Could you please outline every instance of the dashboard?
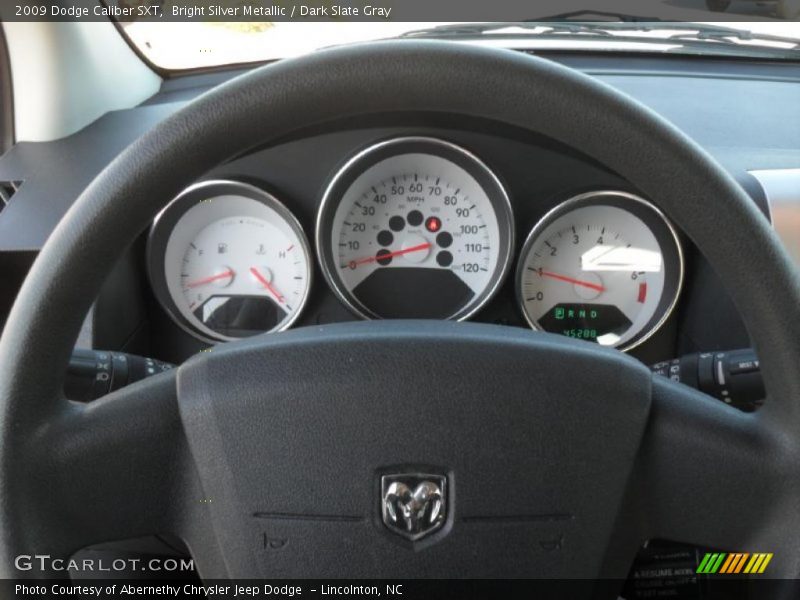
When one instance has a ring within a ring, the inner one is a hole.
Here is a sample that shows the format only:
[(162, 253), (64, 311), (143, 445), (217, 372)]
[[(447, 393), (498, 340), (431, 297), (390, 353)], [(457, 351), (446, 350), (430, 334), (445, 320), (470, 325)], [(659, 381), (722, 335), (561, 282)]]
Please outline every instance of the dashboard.
[[(212, 344), (265, 332), (362, 319), (421, 318), (467, 320), (549, 331), (618, 348), (649, 364), (687, 353), (746, 347), (750, 340), (733, 304), (706, 261), (680, 229), (661, 214), (657, 198), (646, 197), (622, 177), (580, 152), (537, 134), (460, 115), (393, 113), (313, 126), (267, 147), (252, 148), (209, 172), (175, 198), (163, 198), (164, 210), (121, 260), (87, 318), (80, 345), (130, 352), (177, 364)], [(593, 75), (647, 103), (690, 134), (720, 161), (748, 192), (766, 217), (770, 212), (766, 194), (750, 171), (789, 168), (800, 163), (796, 106), (800, 73), (794, 65), (770, 66), (697, 59), (566, 56), (550, 57)], [(36, 252), (61, 216), (96, 173), (137, 136), (203, 91), (237, 74), (233, 71), (183, 77), (165, 83), (161, 92), (137, 108), (110, 113), (75, 135), (51, 142), (18, 144), (0, 160), (0, 180), (21, 184), (0, 218), (0, 266), (10, 282), (0, 294), (2, 318)], [(771, 97), (771, 111), (749, 102), (755, 88)]]
[[(552, 332), (615, 347), (651, 363), (671, 357), (680, 339), (681, 308), (690, 305), (696, 293), (687, 280), (696, 258), (691, 242), (661, 212), (657, 204), (605, 166), (548, 138), (497, 123), (438, 115), (380, 115), (371, 123), (339, 122), (305, 131), (268, 147), (255, 148), (209, 172), (166, 205), (130, 256), (130, 270), (140, 270), (140, 282), (129, 287), (140, 295), (150, 321), (149, 342), (163, 350), (156, 358), (176, 363), (212, 344), (265, 332), (348, 321), (402, 318), (468, 320)], [(100, 310), (115, 312), (101, 303)]]
[[(602, 162), (546, 137), (502, 123), (462, 115), (397, 111), (310, 125), (266, 145), (246, 149), (186, 185), (177, 195), (156, 193), (161, 210), (120, 259), (88, 314), (79, 345), (99, 349), (73, 352), (64, 395), (85, 402), (172, 367), (217, 344), (264, 334), (281, 346), (280, 331), (359, 320), (422, 319), (389, 327), (392, 345), (412, 328), (423, 333), (392, 351), (381, 344), (365, 344), (345, 327), (326, 328), (349, 338), (350, 345), (310, 349), (328, 354), (328, 367), (295, 355), (286, 380), (301, 381), (317, 367), (348, 380), (367, 376), (371, 359), (384, 360), (386, 374), (395, 384), (453, 369), (452, 378), (476, 370), (460, 362), (454, 345), (429, 346), (427, 333), (440, 320), (492, 323), (496, 338), (509, 337), (491, 357), (480, 346), (472, 365), (515, 363), (525, 329), (577, 339), (575, 344), (543, 340), (542, 351), (518, 367), (521, 404), (500, 402), (514, 423), (516, 408), (528, 406), (529, 389), (548, 378), (528, 377), (528, 370), (561, 369), (564, 361), (553, 349), (564, 345), (576, 358), (570, 375), (557, 377), (573, 395), (577, 370), (589, 385), (577, 384), (592, 401), (596, 384), (587, 343), (626, 351), (660, 375), (693, 386), (743, 410), (754, 410), (764, 398), (757, 355), (744, 348), (751, 345), (738, 313), (710, 265), (681, 228), (662, 213), (656, 189), (650, 197)], [(137, 135), (228, 75), (188, 78), (139, 107), (107, 116), (70, 138), (43, 144), (19, 144), (0, 160), (0, 181), (15, 183), (7, 207), (0, 215), (0, 274), (11, 275), (0, 291), (0, 313), (44, 240), (87, 182)], [(800, 157), (800, 147), (787, 147), (777, 158), (730, 134), (736, 129), (702, 128), (704, 141), (748, 192), (765, 219), (772, 217), (767, 190), (752, 172), (774, 171)], [(697, 106), (684, 93), (725, 79), (706, 63), (709, 74), (667, 74), (665, 60), (636, 75), (636, 62), (619, 62), (606, 77), (648, 98), (650, 80), (659, 78), (659, 91), (669, 89), (682, 109), (670, 115), (690, 130), (698, 124), (684, 114)], [(260, 355), (251, 365), (231, 347), (221, 368), (244, 390), (257, 389), (263, 362), (279, 360), (277, 353)], [(605, 353), (611, 360), (606, 392), (617, 401), (624, 358)], [(508, 376), (487, 379), (478, 373), (476, 383), (492, 392), (510, 385)], [(768, 143), (779, 145), (800, 120), (787, 118)], [(748, 85), (765, 84), (741, 74), (741, 97), (747, 96)], [(600, 415), (612, 405), (589, 402)], [(709, 214), (722, 209), (707, 197)], [(618, 401), (617, 412), (636, 412)], [(742, 402), (744, 386), (755, 392)], [(461, 406), (461, 389), (450, 385)], [(323, 403), (331, 385), (323, 381)], [(221, 395), (234, 393), (220, 384)], [(360, 394), (370, 403), (375, 394)]]
[[(603, 163), (544, 136), (505, 124), (461, 115), (395, 112), (313, 125), (266, 145), (247, 149), (204, 174), (179, 193), (158, 199), (163, 209), (122, 256), (88, 313), (78, 346), (99, 349), (75, 351), (65, 387), (66, 397), (87, 401), (176, 365), (216, 344), (258, 335), (275, 336), (289, 329), (360, 320), (428, 319), (492, 323), (513, 330), (543, 331), (625, 351), (662, 376), (681, 381), (744, 410), (754, 410), (764, 398), (757, 355), (745, 349), (752, 344), (735, 306), (704, 256), (676, 223), (664, 216), (657, 197), (649, 197)], [(761, 185), (777, 171), (800, 164), (799, 68), (775, 72), (682, 59), (637, 60), (608, 57), (591, 64), (572, 58), (563, 60), (629, 92), (681, 126), (721, 162), (749, 194), (766, 219), (777, 216), (775, 187)], [(175, 79), (144, 105), (107, 115), (69, 138), (39, 144), (19, 143), (0, 159), (0, 190), (7, 181), (14, 192), (0, 216), (0, 325), (19, 285), (48, 235), (93, 177), (136, 137), (207, 89), (224, 81), (230, 72)], [(359, 361), (343, 354), (330, 364), (347, 378), (366, 374)], [(762, 87), (772, 87), (770, 108), (755, 107), (748, 99)], [(313, 361), (302, 362), (290, 377), (313, 374)], [(679, 547), (690, 570), (696, 550)], [(405, 354), (387, 355), (392, 372)], [(369, 346), (370, 355), (386, 359), (385, 349)], [(447, 355), (438, 368), (458, 368)], [(719, 210), (713, 198), (707, 198), (709, 213)], [(794, 203), (796, 188), (781, 196)], [(509, 382), (487, 380), (487, 388)], [(491, 360), (514, 360), (510, 353)], [(427, 367), (418, 376), (437, 374)]]
[[(403, 136), (381, 140), (355, 152), (327, 181), (317, 210), (311, 244), (300, 221), (267, 183), (261, 186), (232, 179), (212, 179), (190, 186), (160, 213), (149, 234), (147, 252), (148, 277), (162, 309), (187, 333), (202, 341), (212, 343), (287, 329), (300, 317), (316, 285), (326, 286), (354, 316), (364, 319), (469, 319), (483, 310), (504, 285), (513, 286), (516, 308), (529, 327), (627, 350), (653, 335), (668, 318), (678, 301), (684, 270), (681, 243), (674, 227), (651, 202), (630, 192), (597, 188), (570, 196), (549, 210), (527, 231), (521, 248), (516, 242), (516, 225), (512, 202), (499, 174), (470, 150), (439, 137)], [(314, 266), (323, 273), (324, 281), (312, 281)]]

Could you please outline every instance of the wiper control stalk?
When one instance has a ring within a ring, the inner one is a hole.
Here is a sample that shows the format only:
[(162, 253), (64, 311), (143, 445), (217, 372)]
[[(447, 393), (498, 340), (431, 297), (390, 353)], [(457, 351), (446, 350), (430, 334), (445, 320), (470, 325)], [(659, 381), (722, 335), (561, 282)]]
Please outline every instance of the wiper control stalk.
[(651, 366), (651, 370), (657, 374), (697, 389), (739, 409), (749, 412), (754, 410), (763, 403), (765, 392), (759, 361), (753, 349), (741, 349), (732, 351), (690, 354), (668, 361), (658, 363)]

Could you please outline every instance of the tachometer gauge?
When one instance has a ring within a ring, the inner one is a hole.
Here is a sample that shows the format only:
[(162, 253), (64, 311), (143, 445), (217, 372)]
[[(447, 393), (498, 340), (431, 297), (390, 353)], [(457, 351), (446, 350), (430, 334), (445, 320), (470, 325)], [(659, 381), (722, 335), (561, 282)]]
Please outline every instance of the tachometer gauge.
[(675, 306), (683, 278), (683, 258), (679, 240), (672, 226), (652, 204), (632, 194), (614, 191), (601, 191), (579, 195), (555, 207), (534, 227), (524, 245), (517, 270), (517, 293), (524, 315), (533, 328), (627, 350), (644, 341), (662, 325)]
[(180, 326), (204, 341), (226, 341), (287, 328), (297, 319), (308, 297), (311, 278), (311, 269), (308, 245), (301, 227), (290, 211), (272, 195), (254, 186), (235, 181), (207, 181), (188, 188), (166, 207), (154, 222), (148, 244), (149, 273), (155, 294), (167, 311)]
[(318, 217), (317, 232), (318, 251), (326, 278), (341, 299), (357, 314), (366, 318), (416, 318), (465, 319), (486, 303), (498, 288), (508, 269), (513, 238), (512, 216), (509, 200), (499, 180), (480, 160), (465, 150), (450, 143), (430, 138), (399, 138), (377, 144), (355, 156), (335, 176), (326, 191)]

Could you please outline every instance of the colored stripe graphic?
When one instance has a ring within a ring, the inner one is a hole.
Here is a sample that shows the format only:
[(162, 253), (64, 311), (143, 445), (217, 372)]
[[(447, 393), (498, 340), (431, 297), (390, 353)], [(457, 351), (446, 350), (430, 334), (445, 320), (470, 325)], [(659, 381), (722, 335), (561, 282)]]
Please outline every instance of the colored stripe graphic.
[(732, 553), (729, 555), (729, 559), (723, 567), (719, 572), (724, 574), (729, 573), (733, 573), (742, 555), (739, 553)]
[(744, 573), (748, 574), (752, 572), (754, 567), (758, 568), (758, 566), (763, 559), (763, 555), (758, 553), (754, 553), (751, 558), (744, 570)]
[(727, 558), (723, 564), (720, 570), (720, 573), (727, 573), (731, 565), (734, 561), (736, 556), (738, 555), (735, 554), (729, 554)]
[(717, 572), (726, 556), (726, 554), (724, 553), (720, 553), (714, 564), (711, 567), (710, 573), (717, 573)]
[(697, 568), (696, 573), (705, 573), (706, 571), (707, 564), (710, 560), (710, 554), (706, 553), (701, 562)]
[(773, 553), (706, 553), (697, 568), (696, 573), (701, 574), (738, 574), (742, 573), (749, 574), (762, 574), (773, 557)]
[(699, 566), (698, 565), (697, 573), (711, 574), (716, 573), (726, 555), (725, 553), (707, 553)]
[(760, 574), (764, 572), (767, 566), (771, 560), (773, 556), (773, 553), (769, 553), (767, 554), (766, 554), (764, 559), (759, 568), (758, 573)]
[(744, 566), (745, 562), (749, 556), (749, 553), (742, 553), (738, 561), (735, 566), (732, 566), (730, 572), (739, 574)]
[(701, 572), (706, 573), (714, 573), (717, 571), (714, 567), (720, 555), (716, 553), (712, 553), (714, 554), (708, 555), (708, 561), (705, 567), (705, 569)]

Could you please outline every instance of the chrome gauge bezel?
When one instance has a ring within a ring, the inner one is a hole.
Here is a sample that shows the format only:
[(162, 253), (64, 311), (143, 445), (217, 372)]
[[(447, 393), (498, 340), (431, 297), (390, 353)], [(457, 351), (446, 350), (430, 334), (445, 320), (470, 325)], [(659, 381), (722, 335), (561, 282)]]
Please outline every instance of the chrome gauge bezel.
[[(665, 289), (653, 316), (632, 339), (618, 346), (610, 346), (624, 352), (633, 350), (651, 338), (667, 321), (675, 310), (683, 287), (685, 272), (685, 262), (682, 244), (676, 229), (662, 211), (649, 201), (638, 195), (629, 192), (617, 190), (595, 190), (579, 194), (559, 203), (538, 220), (527, 236), (518, 257), (515, 278), (515, 293), (518, 306), (525, 320), (533, 330), (544, 331), (526, 310), (522, 287), (522, 281), (528, 256), (541, 235), (551, 223), (562, 216), (582, 207), (602, 205), (617, 207), (634, 215), (650, 228), (658, 243), (664, 256), (665, 250), (674, 252), (671, 262), (676, 271), (670, 282), (670, 274), (665, 272), (665, 282), (671, 285)], [(669, 248), (664, 248), (664, 242), (669, 243)]]
[(188, 187), (180, 193), (163, 208), (155, 218), (148, 234), (146, 254), (147, 271), (152, 290), (162, 308), (181, 329), (200, 341), (211, 344), (238, 340), (242, 338), (216, 334), (212, 335), (200, 330), (181, 313), (170, 292), (166, 276), (165, 259), (166, 248), (177, 224), (186, 213), (200, 202), (205, 202), (216, 197), (233, 195), (243, 197), (265, 205), (276, 212), (286, 223), (295, 235), (306, 258), (305, 275), (307, 282), (307, 292), (294, 313), (278, 327), (264, 332), (269, 333), (283, 331), (294, 325), (303, 313), (311, 293), (313, 282), (313, 254), (302, 226), (297, 218), (276, 196), (257, 186), (240, 181), (227, 179), (215, 179), (198, 182)]
[(315, 235), (317, 256), (325, 279), (337, 298), (355, 315), (363, 319), (379, 319), (383, 318), (362, 304), (346, 287), (337, 273), (337, 263), (331, 252), (334, 216), (344, 196), (356, 179), (373, 166), (389, 158), (411, 154), (429, 154), (451, 162), (468, 173), (482, 187), (494, 209), (498, 224), (501, 243), (498, 252), (496, 273), (481, 294), (445, 320), (462, 321), (468, 319), (477, 313), (495, 296), (511, 270), (515, 228), (512, 206), (507, 191), (498, 177), (480, 158), (457, 144), (438, 138), (422, 136), (403, 136), (377, 142), (356, 153), (337, 170), (326, 187), (318, 210)]

